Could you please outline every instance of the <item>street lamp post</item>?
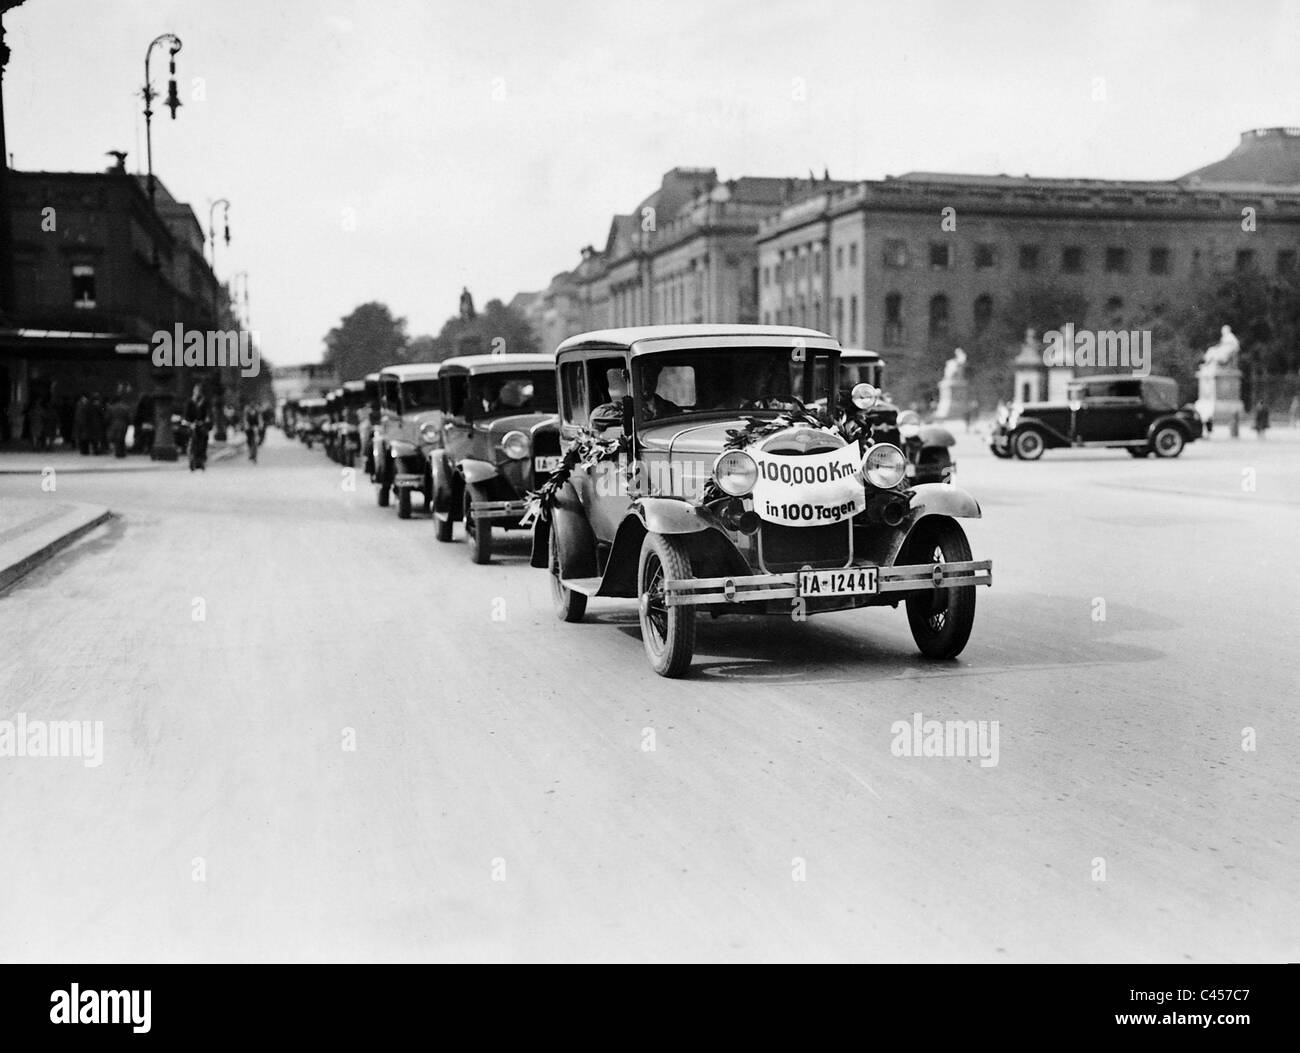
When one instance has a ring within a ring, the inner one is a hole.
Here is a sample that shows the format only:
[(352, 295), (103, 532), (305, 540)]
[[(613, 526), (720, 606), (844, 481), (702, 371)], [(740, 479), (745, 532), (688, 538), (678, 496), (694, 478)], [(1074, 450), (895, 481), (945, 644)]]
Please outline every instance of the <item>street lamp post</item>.
[(216, 236), (214, 220), (215, 211), (220, 205), (223, 210), (224, 236), (225, 245), (229, 246), (231, 241), (229, 218), (230, 202), (224, 198), (220, 198), (210, 204), (208, 237), (210, 246), (211, 264), (215, 275), (215, 268)]
[(156, 186), (152, 165), (151, 121), (153, 113), (152, 102), (157, 95), (152, 86), (150, 74), (150, 61), (153, 49), (163, 43), (169, 44), (169, 80), (168, 95), (165, 104), (171, 111), (172, 120), (176, 119), (176, 111), (181, 105), (177, 92), (175, 76), (175, 56), (182, 48), (182, 43), (179, 37), (171, 33), (165, 33), (154, 39), (147, 49), (145, 63), (145, 82), (142, 93), (145, 103), (144, 115), (146, 122), (147, 166), (147, 186), (151, 207), (154, 203)]

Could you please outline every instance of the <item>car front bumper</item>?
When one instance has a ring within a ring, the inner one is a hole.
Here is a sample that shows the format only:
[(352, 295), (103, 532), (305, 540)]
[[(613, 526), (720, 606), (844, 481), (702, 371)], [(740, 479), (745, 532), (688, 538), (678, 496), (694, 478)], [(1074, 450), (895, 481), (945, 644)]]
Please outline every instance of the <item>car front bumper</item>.
[(473, 501), (470, 505), (470, 514), (476, 520), (512, 520), (521, 518), (528, 511), (528, 502), (521, 500), (509, 501)]
[[(665, 582), (665, 602), (669, 606), (732, 604), (799, 598), (799, 573), (787, 573), (672, 580)], [(850, 594), (837, 597), (847, 601), (875, 595), (992, 584), (991, 560), (881, 567), (877, 569), (877, 588), (875, 594)]]

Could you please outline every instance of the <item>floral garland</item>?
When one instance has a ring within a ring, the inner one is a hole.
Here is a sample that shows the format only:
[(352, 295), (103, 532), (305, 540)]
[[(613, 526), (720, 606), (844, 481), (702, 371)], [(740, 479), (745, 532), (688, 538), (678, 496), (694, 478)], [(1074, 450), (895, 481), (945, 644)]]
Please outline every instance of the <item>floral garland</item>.
[(764, 437), (800, 424), (820, 428), (829, 428), (849, 440), (843, 426), (843, 420), (832, 421), (827, 418), (807, 410), (792, 409), (783, 411), (776, 417), (769, 420), (755, 417), (746, 417), (744, 427), (737, 429), (728, 429), (724, 450), (742, 450)]
[(560, 465), (545, 483), (536, 490), (527, 492), (524, 497), (528, 507), (521, 521), (521, 526), (528, 527), (537, 519), (549, 522), (549, 513), (559, 491), (567, 482), (575, 469), (580, 467), (588, 471), (603, 461), (613, 461), (628, 451), (629, 445), (626, 435), (611, 439), (600, 439), (588, 433), (580, 433), (563, 457)]

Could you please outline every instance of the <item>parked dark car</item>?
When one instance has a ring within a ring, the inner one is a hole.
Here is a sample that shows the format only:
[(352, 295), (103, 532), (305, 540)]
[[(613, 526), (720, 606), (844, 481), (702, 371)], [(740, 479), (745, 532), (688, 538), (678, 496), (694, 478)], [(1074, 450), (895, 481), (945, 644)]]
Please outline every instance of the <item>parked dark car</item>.
[(404, 519), (411, 518), (414, 492), (422, 492), (426, 511), (432, 499), (430, 467), (433, 452), (441, 443), (442, 410), (438, 363), (407, 363), (384, 368), (379, 374), (380, 420), (373, 430), (372, 445), (379, 507), (388, 507), (391, 492), (396, 492), (398, 517)]
[(1141, 458), (1154, 453), (1159, 457), (1170, 458), (1179, 456), (1187, 443), (1203, 437), (1203, 422), (1192, 405), (1180, 404), (1178, 386), (1172, 378), (1155, 376), (1108, 375), (1078, 378), (1070, 382), (1065, 403), (1018, 403), (1003, 411), (995, 423), (990, 443), (994, 455), (1036, 461), (1046, 449), (1069, 447), (1125, 448), (1131, 456)]
[(917, 648), (929, 658), (953, 658), (965, 647), (974, 622), (976, 586), (991, 584), (991, 562), (974, 560), (959, 518), (981, 516), (976, 499), (954, 485), (908, 484), (903, 451), (860, 428), (854, 435), (824, 408), (837, 397), (839, 345), (828, 335), (803, 328), (745, 325), (677, 325), (603, 331), (570, 338), (558, 348), (562, 465), (538, 494), (531, 565), (548, 568), (555, 614), (569, 623), (582, 620), (589, 596), (637, 599), (645, 652), (654, 671), (665, 677), (683, 676), (692, 661), (697, 613), (803, 615), (862, 607), (904, 605)]
[(434, 506), (438, 541), (451, 542), (455, 520), (463, 520), (474, 562), (482, 564), (491, 561), (493, 528), (518, 529), (527, 510), (526, 494), (540, 487), (559, 465), (555, 361), (551, 356), (539, 354), (468, 355), (443, 362), (440, 377), (443, 394), (443, 444), (433, 462)]

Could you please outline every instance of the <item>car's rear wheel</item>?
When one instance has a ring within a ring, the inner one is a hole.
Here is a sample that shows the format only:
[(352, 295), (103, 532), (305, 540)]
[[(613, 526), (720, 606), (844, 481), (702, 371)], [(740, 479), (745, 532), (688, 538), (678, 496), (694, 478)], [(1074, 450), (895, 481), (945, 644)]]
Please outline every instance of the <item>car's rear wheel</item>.
[(1167, 425), (1160, 428), (1152, 438), (1152, 446), (1157, 456), (1163, 458), (1174, 458), (1179, 456), (1183, 450), (1186, 442), (1184, 435), (1179, 429), (1171, 425)]
[(403, 487), (398, 493), (398, 517), (401, 519), (407, 519), (411, 518), (412, 510), (412, 500), (411, 496), (412, 490), (408, 487)]
[(471, 556), (474, 563), (482, 565), (491, 562), (492, 546), (492, 524), (490, 519), (475, 519), (471, 511), (471, 506), (476, 496), (474, 488), (466, 486), (464, 501), (464, 520), (467, 538), (471, 546)]
[(646, 535), (641, 549), (638, 577), (638, 589), (641, 627), (644, 646), (652, 669), (661, 676), (675, 678), (683, 676), (689, 667), (693, 657), (696, 631), (696, 612), (693, 606), (669, 606), (666, 601), (666, 582), (692, 578), (691, 560), (682, 542), (676, 538), (652, 532)]
[(1031, 461), (1041, 457), (1045, 447), (1042, 435), (1037, 431), (1031, 428), (1019, 432), (1014, 436), (1012, 444), (1015, 456), (1021, 459)]
[[(945, 659), (956, 657), (966, 646), (973, 626), (976, 603), (976, 586), (967, 586), (959, 588), (933, 589), (908, 595), (906, 602), (907, 616), (914, 639), (921, 653), (930, 658)], [(908, 540), (899, 562), (906, 565), (971, 561), (972, 555), (968, 540), (960, 525), (945, 517), (925, 517), (917, 526)]]
[(553, 607), (558, 617), (563, 621), (573, 623), (581, 621), (585, 613), (588, 596), (563, 586), (560, 567), (558, 544), (555, 527), (553, 523), (549, 532), (548, 553), (548, 566)]

